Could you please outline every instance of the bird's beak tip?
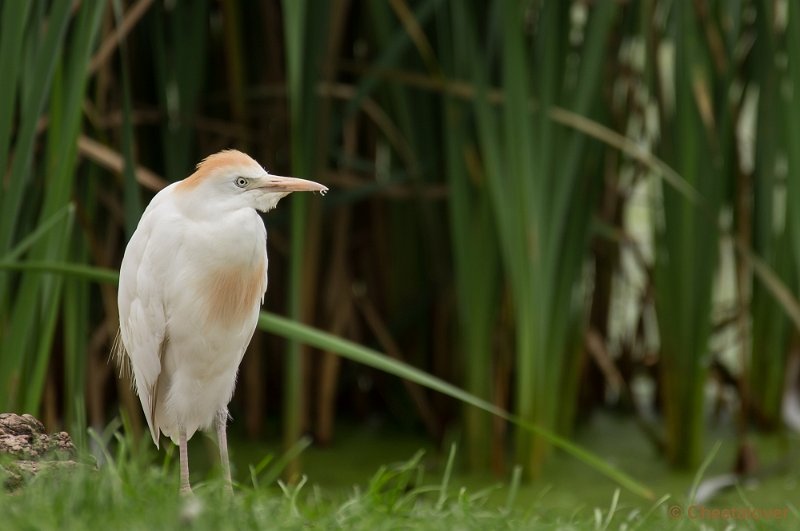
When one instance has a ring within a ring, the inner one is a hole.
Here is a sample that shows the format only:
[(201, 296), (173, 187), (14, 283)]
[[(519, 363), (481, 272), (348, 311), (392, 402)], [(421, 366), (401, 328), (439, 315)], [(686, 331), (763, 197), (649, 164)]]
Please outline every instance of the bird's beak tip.
[(264, 188), (282, 192), (320, 192), (321, 195), (325, 195), (329, 191), (328, 187), (316, 182), (299, 178), (269, 175), (265, 183)]

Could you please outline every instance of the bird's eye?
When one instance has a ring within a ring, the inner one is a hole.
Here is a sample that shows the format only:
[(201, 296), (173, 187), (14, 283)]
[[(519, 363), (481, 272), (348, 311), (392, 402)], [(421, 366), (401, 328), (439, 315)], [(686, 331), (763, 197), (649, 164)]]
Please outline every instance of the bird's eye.
[(242, 177), (238, 177), (235, 181), (236, 186), (241, 187), (239, 188), (244, 188), (248, 185), (248, 181), (246, 178)]

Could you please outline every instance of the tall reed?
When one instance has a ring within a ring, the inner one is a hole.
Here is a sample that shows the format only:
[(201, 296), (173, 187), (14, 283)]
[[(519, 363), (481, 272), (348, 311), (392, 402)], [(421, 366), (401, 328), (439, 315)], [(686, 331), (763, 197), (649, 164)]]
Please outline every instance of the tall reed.
[[(794, 2), (788, 2), (784, 31), (779, 34), (786, 60), (779, 63), (780, 75), (780, 93), (782, 105), (783, 127), (782, 131), (785, 136), (787, 166), (787, 198), (800, 197), (800, 7)], [(787, 211), (794, 255), (795, 274), (800, 277), (800, 229), (800, 205), (791, 198), (787, 203)]]
[[(456, 344), (462, 358), (464, 386), (467, 391), (486, 400), (492, 400), (494, 372), (494, 335), (498, 319), (500, 267), (499, 252), (492, 210), (491, 197), (486, 177), (476, 157), (477, 148), (470, 105), (451, 96), (444, 95), (442, 115), (446, 172), (449, 185), (449, 208), (458, 319)], [(470, 79), (474, 57), (470, 55), (470, 45), (463, 41), (469, 35), (454, 29), (464, 27), (465, 11), (452, 4), (446, 8), (440, 8), (437, 19), (437, 28), (440, 34), (439, 51), (444, 73), (450, 80)], [(489, 463), (491, 434), (491, 419), (484, 413), (474, 408), (467, 408), (464, 413), (465, 439), (469, 464), (473, 468), (487, 468)]]
[[(327, 27), (320, 24), (329, 12), (329, 2), (318, 2), (312, 5), (304, 0), (298, 1), (287, 0), (283, 2), (284, 15), (287, 87), (291, 122), (291, 160), (293, 175), (305, 178), (314, 178), (313, 172), (319, 167), (316, 146), (316, 112), (319, 108), (315, 87), (320, 75), (320, 61), (324, 54), (323, 46), (327, 41)], [(310, 232), (317, 230), (308, 220), (312, 198), (299, 195), (293, 199), (291, 207), (291, 235), (288, 313), (293, 319), (302, 320), (308, 316), (312, 307), (305, 293), (311, 293), (314, 281), (309, 271), (307, 258), (314, 238), (310, 238)], [(301, 437), (307, 415), (308, 389), (304, 388), (305, 353), (299, 342), (290, 339), (286, 353), (286, 362), (283, 413), (283, 435), (285, 448), (292, 448)], [(286, 474), (291, 481), (299, 480), (299, 457), (292, 460), (287, 467)]]
[[(656, 222), (656, 256), (655, 275), (656, 305), (660, 336), (662, 396), (665, 412), (667, 455), (674, 464), (684, 467), (695, 467), (703, 456), (704, 412), (704, 389), (707, 375), (711, 324), (711, 292), (719, 254), (718, 215), (725, 191), (723, 183), (730, 182), (732, 167), (729, 159), (732, 136), (732, 119), (727, 100), (729, 83), (732, 79), (731, 65), (722, 72), (715, 72), (704, 28), (691, 3), (677, 2), (670, 9), (658, 51), (658, 88), (661, 123), (659, 153), (703, 198), (703, 205), (693, 205), (671, 187), (662, 187), (663, 217)], [(716, 25), (716, 19), (705, 22)]]
[[(565, 51), (570, 48), (569, 4), (549, 1), (534, 7), (515, 2), (494, 4), (485, 20), (497, 20), (500, 26), (478, 26), (466, 41), (481, 43), (474, 36), (487, 33), (491, 43), (496, 30), (503, 47), (497, 64), (489, 46), (468, 49), (476, 57), (472, 77), (476, 85), (484, 87), (475, 104), (481, 158), (485, 168), (505, 272), (514, 306), (516, 329), (516, 408), (521, 418), (552, 430), (570, 431), (574, 414), (577, 368), (584, 311), (583, 273), (593, 200), (600, 178), (596, 173), (598, 153), (584, 136), (552, 122), (548, 110), (558, 104), (583, 115), (593, 115), (598, 109), (602, 71), (601, 66), (616, 10), (615, 3), (598, 3), (588, 13), (585, 25), (575, 29), (582, 37), (574, 52), (577, 61), (566, 61)], [(549, 442), (519, 430), (516, 441), (518, 458), (530, 475), (537, 476), (549, 451)], [(485, 94), (491, 71), (498, 70), (504, 97), (499, 109), (492, 108)], [(529, 43), (522, 22), (532, 16), (537, 22)], [(467, 20), (475, 14), (462, 13), (462, 20)]]
[[(758, 2), (756, 23), (759, 37), (753, 48), (750, 69), (752, 80), (748, 89), (755, 102), (753, 140), (752, 228), (754, 249), (789, 286), (796, 286), (793, 255), (792, 220), (786, 211), (795, 208), (786, 189), (791, 172), (786, 164), (780, 164), (794, 148), (788, 143), (790, 136), (783, 134), (786, 120), (792, 121), (791, 100), (785, 99), (784, 92), (790, 73), (769, 59), (787, 53), (785, 35), (769, 21), (775, 21), (774, 3)], [(791, 327), (785, 312), (761, 282), (753, 282), (751, 303), (752, 323), (752, 339), (750, 343), (750, 358), (747, 368), (748, 402), (746, 406), (755, 416), (756, 421), (761, 427), (773, 428), (780, 425)]]
[[(78, 136), (81, 130), (81, 107), (88, 81), (88, 64), (95, 45), (101, 17), (106, 7), (104, 3), (86, 3), (73, 14), (68, 3), (56, 2), (47, 13), (39, 5), (30, 16), (27, 8), (9, 3), (3, 5), (2, 27), (9, 30), (9, 39), (0, 50), (0, 62), (10, 66), (10, 76), (5, 81), (11, 89), (11, 97), (2, 104), (5, 109), (10, 102), (11, 112), (0, 112), (0, 131), (10, 131), (14, 122), (14, 94), (18, 94), (21, 109), (15, 142), (0, 146), (0, 162), (5, 173), (5, 161), (13, 160), (3, 195), (3, 211), (0, 217), (0, 257), (14, 254), (13, 249), (34, 226), (50, 226), (50, 221), (68, 211), (67, 223), (51, 227), (28, 244), (23, 254), (34, 260), (64, 260), (72, 253), (71, 242), (73, 238), (73, 209), (69, 207), (75, 174)], [(0, 272), (0, 326), (3, 330), (0, 348), (0, 409), (37, 412), (41, 403), (62, 297), (63, 283), (60, 277), (31, 272), (15, 275)], [(46, 109), (48, 122), (43, 159), (34, 161), (34, 153), (40, 149), (37, 126)], [(80, 322), (68, 320), (66, 333), (74, 337), (80, 333)], [(12, 52), (31, 58), (26, 68), (16, 67)], [(42, 186), (40, 194), (33, 194), (26, 185)], [(80, 390), (71, 387), (77, 393), (68, 399), (80, 399)]]

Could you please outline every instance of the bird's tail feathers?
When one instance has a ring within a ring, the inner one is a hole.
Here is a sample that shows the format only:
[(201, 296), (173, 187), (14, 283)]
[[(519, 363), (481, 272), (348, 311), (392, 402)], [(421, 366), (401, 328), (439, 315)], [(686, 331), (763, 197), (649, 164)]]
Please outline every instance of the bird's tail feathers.
[(128, 378), (130, 382), (132, 390), (137, 393), (140, 397), (151, 436), (157, 449), (159, 448), (159, 440), (160, 430), (156, 426), (155, 419), (155, 415), (157, 396), (156, 392), (157, 390), (158, 378), (155, 383), (149, 390), (146, 404), (137, 387), (136, 380), (136, 376), (132, 368), (132, 363), (121, 337), (121, 330), (118, 328), (111, 350), (111, 357), (118, 367), (120, 378)]
[(117, 366), (119, 371), (119, 377), (123, 379), (127, 378), (131, 381), (131, 386), (135, 391), (135, 380), (134, 378), (130, 359), (121, 336), (121, 331), (118, 327), (111, 349), (111, 357)]
[(159, 449), (160, 433), (160, 429), (157, 425), (156, 420), (156, 408), (158, 397), (157, 391), (158, 389), (158, 378), (155, 383), (150, 389), (148, 394), (149, 396), (149, 410), (146, 406), (144, 409), (145, 415), (152, 438), (157, 449)]
[(152, 438), (157, 450), (160, 449), (160, 439), (159, 434), (160, 436), (159, 430), (155, 428), (149, 417), (147, 417), (148, 425), (150, 432)]

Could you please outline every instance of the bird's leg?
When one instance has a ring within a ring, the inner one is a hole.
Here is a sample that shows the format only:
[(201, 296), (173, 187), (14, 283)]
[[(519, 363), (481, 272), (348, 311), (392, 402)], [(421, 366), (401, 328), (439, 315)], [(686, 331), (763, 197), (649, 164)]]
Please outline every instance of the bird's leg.
[(220, 453), (220, 459), (224, 477), (226, 481), (226, 487), (229, 492), (232, 492), (232, 483), (226, 433), (228, 414), (227, 408), (222, 408), (217, 415), (216, 423), (218, 444)]
[(192, 492), (189, 480), (189, 469), (188, 458), (187, 437), (185, 427), (181, 426), (179, 428), (179, 449), (180, 471), (180, 478), (181, 482), (180, 491), (183, 494), (191, 494)]

